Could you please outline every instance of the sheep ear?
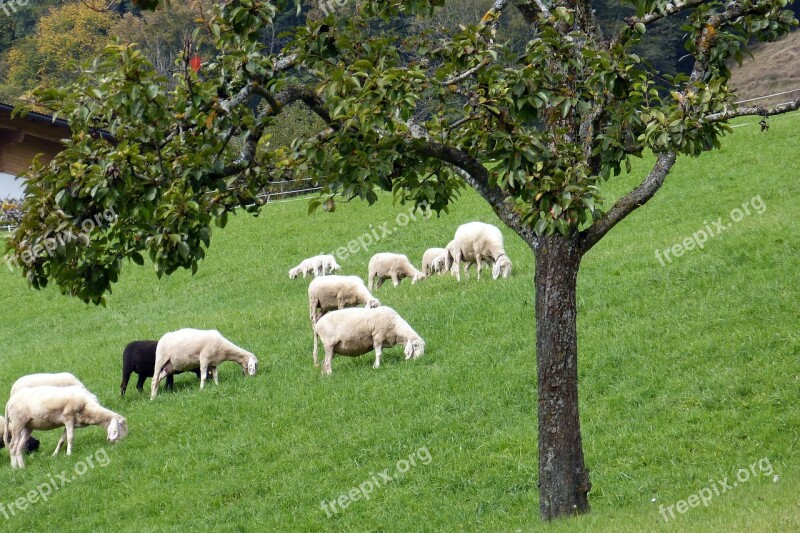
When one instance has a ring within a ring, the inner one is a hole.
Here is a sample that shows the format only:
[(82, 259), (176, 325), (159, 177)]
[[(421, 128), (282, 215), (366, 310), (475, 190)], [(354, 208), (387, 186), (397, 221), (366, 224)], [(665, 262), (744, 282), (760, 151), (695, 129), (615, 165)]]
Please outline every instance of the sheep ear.
[(118, 437), (119, 433), (119, 426), (118, 422), (115, 417), (111, 422), (108, 427), (108, 436), (109, 440), (114, 440)]

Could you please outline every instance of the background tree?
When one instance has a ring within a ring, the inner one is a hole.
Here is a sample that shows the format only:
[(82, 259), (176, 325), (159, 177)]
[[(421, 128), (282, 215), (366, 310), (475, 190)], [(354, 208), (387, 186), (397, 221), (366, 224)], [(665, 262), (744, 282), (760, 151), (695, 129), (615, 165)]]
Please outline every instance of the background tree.
[[(210, 14), (211, 1), (191, 0), (185, 3), (177, 4), (169, 9), (163, 9), (138, 15), (133, 13), (126, 13), (113, 28), (112, 34), (125, 44), (136, 43), (151, 64), (169, 83), (174, 84), (174, 74), (180, 72), (176, 62), (184, 53), (187, 42), (197, 25), (196, 21), (206, 19), (206, 14)], [(198, 50), (196, 46), (192, 46), (188, 53), (204, 55), (202, 50)]]
[(50, 87), (62, 86), (74, 81), (78, 75), (78, 65), (87, 59), (99, 54), (108, 41), (108, 33), (114, 23), (114, 16), (108, 13), (98, 13), (79, 3), (74, 3), (55, 8), (38, 20), (32, 33), (14, 44), (5, 59), (5, 80), (0, 93), (4, 98), (15, 97), (40, 84)]
[[(377, 200), (376, 187), (392, 192), (396, 200), (445, 210), (465, 184), (473, 188), (532, 249), (535, 257), (540, 513), (546, 519), (588, 511), (590, 483), (582, 452), (577, 391), (576, 281), (582, 257), (618, 223), (649, 200), (663, 184), (678, 155), (697, 156), (718, 146), (730, 118), (749, 114), (772, 115), (800, 108), (800, 99), (778, 108), (737, 107), (728, 88), (727, 59), (739, 57), (750, 39), (773, 40), (797, 23), (785, 0), (731, 0), (633, 1), (635, 12), (618, 31), (604, 30), (587, 0), (496, 0), (475, 24), (451, 28), (445, 36), (400, 31), (415, 17), (428, 17), (443, 0), (364, 0), (342, 18), (335, 13), (308, 20), (278, 55), (266, 51), (261, 33), (287, 5), (231, 0), (222, 3), (207, 27), (217, 58), (197, 74), (184, 65), (182, 82), (166, 95), (162, 79), (139, 51), (127, 46), (110, 46), (73, 86), (37, 91), (35, 103), (54, 109), (70, 122), (74, 133), (65, 150), (48, 165), (35, 165), (28, 176), (26, 214), (8, 246), (34, 288), (54, 281), (63, 292), (98, 303), (117, 280), (125, 257), (142, 265), (146, 252), (159, 275), (181, 268), (196, 270), (210, 242), (212, 223), (223, 226), (231, 209), (259, 210), (258, 192), (272, 181), (301, 173), (324, 182), (323, 197), (309, 204), (332, 210), (337, 197)], [(633, 52), (654, 22), (690, 10), (684, 41), (693, 63), (690, 75), (664, 76)], [(286, 146), (265, 146), (256, 158), (258, 143), (281, 114), (300, 101), (326, 124), (321, 131)], [(602, 197), (603, 182), (630, 169), (630, 159), (648, 151), (655, 153), (655, 164), (638, 186), (614, 202)], [(498, 21), (506, 9), (516, 9), (530, 30), (523, 52), (497, 38)], [(119, 218), (76, 239), (58, 243), (53, 237), (112, 207)], [(97, 133), (100, 127), (112, 134), (114, 141)]]

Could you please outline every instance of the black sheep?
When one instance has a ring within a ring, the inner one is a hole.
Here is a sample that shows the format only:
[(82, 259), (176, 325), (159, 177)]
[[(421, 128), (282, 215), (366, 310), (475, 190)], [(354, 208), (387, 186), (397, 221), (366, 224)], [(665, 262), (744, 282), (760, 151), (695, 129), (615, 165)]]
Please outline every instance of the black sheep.
[[(38, 450), (40, 446), (40, 441), (31, 435), (28, 439), (26, 443), (25, 450), (28, 453)], [(4, 418), (0, 416), (0, 449), (4, 448), (5, 446), (4, 438), (3, 434), (5, 433), (5, 425), (6, 423)]]
[[(122, 397), (124, 396), (131, 373), (135, 372), (139, 375), (136, 387), (141, 394), (146, 379), (153, 377), (155, 364), (156, 350), (159, 341), (133, 341), (126, 346), (123, 353), (123, 367), (122, 380), (120, 388)], [(173, 373), (166, 377), (166, 388), (172, 391), (174, 380)], [(200, 369), (194, 369), (193, 372), (200, 378)], [(209, 368), (209, 375), (211, 372), (211, 368)], [(177, 374), (182, 372), (174, 372)]]

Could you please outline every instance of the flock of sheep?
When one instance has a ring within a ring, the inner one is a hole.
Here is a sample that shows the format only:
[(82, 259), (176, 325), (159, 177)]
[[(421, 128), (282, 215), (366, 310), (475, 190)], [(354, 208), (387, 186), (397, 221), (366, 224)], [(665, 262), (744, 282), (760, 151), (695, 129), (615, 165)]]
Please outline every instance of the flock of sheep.
[[(341, 269), (332, 255), (321, 255), (306, 259), (289, 271), (290, 280), (307, 273), (315, 276), (308, 289), (310, 319), (314, 336), (313, 361), (318, 366), (318, 343), (322, 342), (325, 352), (321, 373), (331, 375), (331, 361), (335, 355), (357, 356), (375, 350), (374, 368), (379, 368), (383, 348), (404, 344), (405, 359), (416, 358), (424, 353), (425, 342), (397, 312), (381, 304), (370, 291), (379, 288), (389, 278), (395, 287), (405, 278), (411, 278), (413, 284), (435, 273), (451, 272), (460, 281), (461, 263), (466, 275), (471, 264), (475, 264), (479, 280), (484, 261), (492, 265), (493, 278), (509, 277), (513, 265), (505, 252), (502, 233), (494, 226), (480, 222), (471, 222), (459, 226), (452, 241), (444, 248), (430, 248), (423, 254), (422, 270), (417, 270), (404, 254), (377, 253), (370, 259), (368, 269), (368, 288), (359, 276), (330, 275)], [(361, 305), (365, 308), (344, 309)]]
[[(323, 375), (331, 375), (331, 362), (335, 355), (359, 356), (375, 350), (374, 368), (379, 368), (383, 349), (402, 343), (406, 359), (416, 358), (424, 354), (425, 342), (396, 311), (380, 303), (370, 291), (379, 287), (390, 278), (396, 287), (407, 276), (414, 283), (436, 273), (450, 272), (460, 280), (460, 269), (463, 262), (465, 276), (471, 264), (475, 264), (479, 279), (484, 261), (492, 265), (493, 278), (510, 276), (512, 265), (504, 250), (502, 234), (497, 227), (480, 222), (470, 222), (459, 227), (452, 241), (444, 248), (431, 248), (424, 253), (421, 271), (416, 269), (404, 254), (376, 253), (369, 262), (369, 289), (359, 276), (332, 275), (341, 269), (332, 255), (322, 255), (306, 259), (288, 272), (291, 279), (311, 274), (315, 277), (308, 286), (309, 310), (314, 339), (313, 356), (314, 367), (318, 366), (318, 342), (322, 343), (325, 353), (322, 368)], [(65, 441), (67, 455), (71, 455), (75, 429), (95, 425), (105, 427), (109, 442), (117, 442), (129, 434), (125, 417), (103, 407), (97, 398), (71, 373), (24, 375), (14, 383), (0, 423), (3, 444), (9, 449), (12, 468), (24, 468), (23, 452), (36, 450), (40, 444), (31, 431), (64, 428), (53, 455), (57, 454)], [(173, 388), (173, 374), (191, 371), (198, 375), (201, 390), (209, 376), (218, 384), (218, 365), (227, 360), (241, 365), (244, 375), (255, 376), (259, 364), (256, 356), (227, 340), (216, 330), (186, 329), (165, 333), (158, 341), (135, 341), (128, 344), (123, 353), (123, 368), (120, 392), (124, 396), (131, 373), (138, 374), (137, 389), (142, 393), (145, 380), (152, 376), (151, 399), (157, 397), (160, 381), (165, 380), (167, 389)]]

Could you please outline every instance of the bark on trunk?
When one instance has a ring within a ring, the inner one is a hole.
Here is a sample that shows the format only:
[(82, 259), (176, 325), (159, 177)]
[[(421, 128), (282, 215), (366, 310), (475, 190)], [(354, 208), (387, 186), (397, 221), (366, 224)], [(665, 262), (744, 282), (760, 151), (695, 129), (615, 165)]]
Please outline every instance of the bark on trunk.
[(540, 514), (544, 520), (589, 512), (588, 493), (591, 487), (589, 473), (584, 464), (578, 407), (578, 385), (576, 307), (576, 284), (581, 255), (577, 239), (554, 235), (538, 239), (535, 249), (536, 265), (535, 277), (536, 297), (536, 335), (538, 398), (538, 430)]

